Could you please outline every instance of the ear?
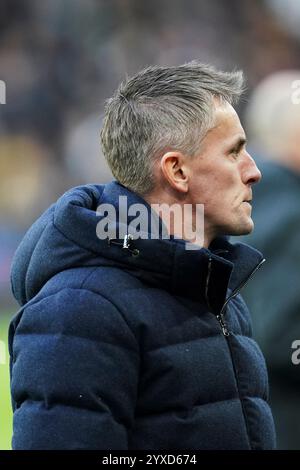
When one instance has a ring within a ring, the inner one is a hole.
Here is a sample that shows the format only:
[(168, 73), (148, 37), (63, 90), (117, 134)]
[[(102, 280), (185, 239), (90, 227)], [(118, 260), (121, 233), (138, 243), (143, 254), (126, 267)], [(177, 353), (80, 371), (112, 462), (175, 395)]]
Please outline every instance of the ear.
[(166, 181), (170, 184), (172, 188), (183, 193), (188, 193), (189, 169), (187, 163), (187, 157), (180, 152), (175, 152), (171, 151), (165, 153), (162, 157), (160, 163), (161, 170), (164, 177)]

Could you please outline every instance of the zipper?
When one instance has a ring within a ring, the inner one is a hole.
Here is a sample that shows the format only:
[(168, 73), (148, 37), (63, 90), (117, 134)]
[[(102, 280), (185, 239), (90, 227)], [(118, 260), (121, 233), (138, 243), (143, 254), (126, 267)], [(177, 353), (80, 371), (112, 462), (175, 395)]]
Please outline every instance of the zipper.
[(236, 288), (233, 292), (226, 300), (221, 310), (220, 315), (224, 315), (224, 310), (226, 307), (229, 301), (231, 300), (238, 295), (238, 294), (250, 280), (262, 265), (265, 261), (265, 259), (263, 259), (250, 274), (241, 285)]
[(210, 256), (208, 262), (208, 267), (206, 279), (205, 288), (205, 297), (209, 310), (212, 310), (209, 299), (208, 294), (208, 290), (211, 273), (212, 267), (212, 259)]
[(232, 347), (231, 346), (231, 342), (229, 338), (230, 334), (224, 317), (226, 308), (230, 300), (232, 300), (250, 280), (265, 261), (264, 258), (256, 267), (239, 287), (235, 289), (231, 295), (227, 298), (220, 312), (216, 317), (221, 327), (224, 336), (226, 340), (230, 355), (236, 381), (237, 390), (241, 404), (246, 430), (248, 440), (249, 444), (249, 449), (252, 449), (252, 446), (250, 438), (249, 426), (248, 422), (247, 415), (243, 401), (241, 397), (240, 385), (238, 379), (238, 375), (233, 357)]
[(230, 300), (231, 300), (238, 295), (238, 294), (250, 280), (262, 265), (265, 261), (265, 259), (263, 259), (250, 274), (241, 285), (236, 288), (233, 292), (226, 300), (224, 303), (220, 312), (216, 317), (221, 327), (223, 335), (226, 337), (230, 336), (230, 333), (227, 327), (227, 325), (225, 319), (225, 310)]
[(230, 334), (229, 330), (228, 330), (226, 322), (224, 318), (224, 314), (220, 313), (219, 315), (216, 315), (216, 317), (221, 327), (223, 335), (226, 337), (228, 337)]

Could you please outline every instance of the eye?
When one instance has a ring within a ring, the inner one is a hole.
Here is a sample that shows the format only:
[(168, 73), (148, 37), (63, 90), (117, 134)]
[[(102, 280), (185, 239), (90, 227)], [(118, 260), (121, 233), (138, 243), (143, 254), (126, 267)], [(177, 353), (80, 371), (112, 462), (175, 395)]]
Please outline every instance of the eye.
[(232, 148), (232, 150), (228, 153), (234, 158), (238, 158), (241, 153), (246, 149), (246, 147), (245, 143), (241, 143), (243, 144), (240, 144), (234, 148)]
[(233, 149), (230, 151), (230, 155), (234, 157), (235, 158), (237, 158), (240, 152), (239, 149)]

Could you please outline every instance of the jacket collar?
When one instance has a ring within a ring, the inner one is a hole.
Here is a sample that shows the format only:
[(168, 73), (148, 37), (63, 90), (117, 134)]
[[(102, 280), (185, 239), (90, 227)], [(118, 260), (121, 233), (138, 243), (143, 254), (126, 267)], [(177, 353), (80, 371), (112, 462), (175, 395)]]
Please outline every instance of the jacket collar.
[(136, 194), (114, 181), (104, 186), (90, 185), (74, 189), (65, 194), (58, 202), (55, 209), (55, 225), (70, 239), (82, 247), (91, 250), (101, 258), (101, 264), (106, 263), (121, 267), (137, 277), (155, 286), (165, 288), (173, 294), (207, 302), (210, 309), (215, 313), (219, 313), (229, 292), (235, 292), (244, 285), (247, 280), (263, 260), (262, 254), (253, 248), (241, 243), (231, 244), (226, 237), (221, 237), (213, 241), (208, 250), (204, 248), (197, 250), (186, 250), (186, 245), (183, 240), (171, 239), (139, 239), (131, 241), (128, 249), (123, 249), (123, 240), (98, 240), (96, 233), (96, 227), (99, 220), (95, 212), (99, 203), (110, 203), (116, 208), (117, 214), (119, 209), (118, 204), (120, 196), (127, 196), (128, 205), (136, 203), (142, 203), (151, 211), (150, 206)]

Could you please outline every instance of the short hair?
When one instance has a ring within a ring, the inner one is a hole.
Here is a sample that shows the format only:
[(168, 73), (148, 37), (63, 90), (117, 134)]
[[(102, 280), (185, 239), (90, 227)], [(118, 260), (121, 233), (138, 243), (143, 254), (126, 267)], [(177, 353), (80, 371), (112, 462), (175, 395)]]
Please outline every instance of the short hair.
[(193, 157), (198, 151), (202, 140), (209, 129), (213, 126), (214, 112), (214, 97), (235, 105), (243, 91), (243, 75), (242, 71), (225, 72), (219, 71), (211, 66), (193, 61), (179, 66), (151, 66), (144, 69), (120, 85), (113, 96), (106, 103), (101, 139), (103, 152), (114, 177), (122, 184), (133, 191), (142, 195), (151, 191), (155, 185), (153, 168), (156, 160), (169, 150), (175, 150), (180, 151)]

